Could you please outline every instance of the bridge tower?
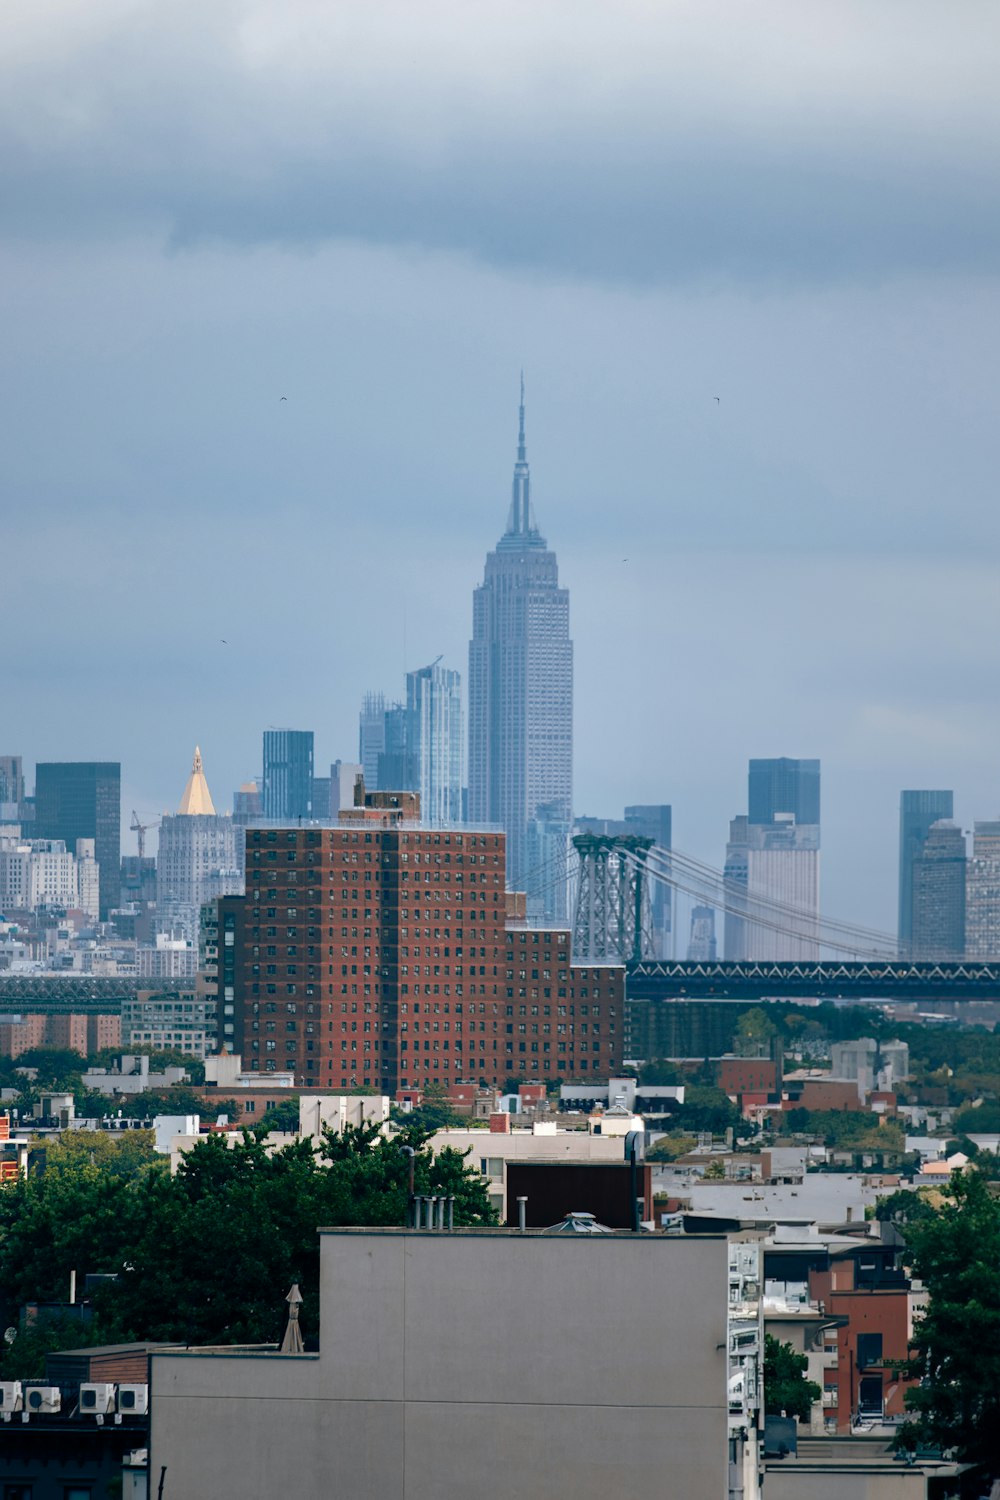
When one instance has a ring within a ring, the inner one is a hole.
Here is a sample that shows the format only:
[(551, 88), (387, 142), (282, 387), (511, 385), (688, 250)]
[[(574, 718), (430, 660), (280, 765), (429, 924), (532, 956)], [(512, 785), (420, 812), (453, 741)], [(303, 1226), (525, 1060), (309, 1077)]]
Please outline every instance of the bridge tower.
[(611, 836), (586, 834), (574, 837), (573, 842), (579, 858), (577, 893), (572, 939), (573, 960), (578, 963), (624, 963), (654, 956), (649, 885), (646, 856), (654, 842), (651, 838), (634, 835)]

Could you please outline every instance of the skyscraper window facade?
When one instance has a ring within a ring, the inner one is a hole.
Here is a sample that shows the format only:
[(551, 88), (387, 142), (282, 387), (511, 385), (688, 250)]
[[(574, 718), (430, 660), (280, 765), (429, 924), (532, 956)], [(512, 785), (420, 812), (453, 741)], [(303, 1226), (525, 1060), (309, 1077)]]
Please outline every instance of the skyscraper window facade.
[(24, 782), (21, 756), (0, 755), (0, 819), (7, 818), (16, 819), (19, 813), (20, 806), (24, 799)]
[(80, 839), (94, 840), (95, 855), (99, 868), (99, 902), (101, 919), (106, 920), (111, 909), (118, 904), (120, 893), (120, 857), (121, 773), (120, 763), (38, 763), (36, 773), (34, 838), (62, 840), (71, 851)]
[(367, 692), (363, 700), (359, 725), (359, 759), (362, 769), (366, 788), (370, 791), (379, 790), (379, 758), (385, 749), (385, 718), (387, 703), (383, 692)]
[(966, 957), (985, 960), (1000, 958), (1000, 821), (979, 822), (974, 823), (972, 856), (968, 861), (966, 876)]
[(957, 959), (964, 956), (966, 907), (966, 838), (958, 825), (947, 820), (940, 820), (931, 825), (913, 868), (913, 921), (909, 953), (914, 959), (927, 961)]
[(751, 825), (766, 826), (773, 824), (780, 814), (792, 814), (797, 825), (820, 825), (820, 763), (818, 759), (795, 759), (794, 758), (750, 759), (748, 777), (748, 820)]
[(231, 817), (217, 815), (204, 772), (200, 751), (196, 748), (192, 767), (176, 815), (165, 815), (160, 821), (157, 867), (157, 920), (161, 931), (180, 936), (190, 943), (198, 941), (201, 906), (226, 894), (243, 892), (244, 828)]
[(263, 740), (263, 814), (266, 820), (292, 821), (312, 818), (312, 785), (314, 770), (314, 737), (312, 731), (276, 729), (264, 731)]
[(475, 589), (469, 661), (469, 816), (472, 823), (500, 825), (507, 834), (508, 878), (512, 888), (527, 891), (530, 914), (548, 921), (566, 909), (566, 874), (572, 819), (573, 648), (569, 633), (569, 593), (559, 586), (557, 560), (537, 526), (532, 508), (526, 448), (522, 381), (518, 444), (507, 529), (486, 560), (484, 582)]
[(819, 958), (820, 888), (820, 761), (778, 758), (750, 760), (748, 774), (748, 816), (732, 820), (725, 864), (727, 907), (725, 926), (725, 955), (732, 961), (807, 961)]
[(407, 674), (407, 738), (415, 775), (416, 789), (420, 792), (422, 821), (430, 826), (452, 826), (461, 822), (464, 759), (461, 682), (460, 674), (435, 663)]
[(413, 791), (417, 789), (418, 772), (415, 758), (411, 748), (407, 709), (405, 703), (391, 703), (385, 710), (383, 717), (383, 743), (378, 755), (377, 788), (386, 791)]
[(935, 822), (953, 819), (953, 792), (949, 790), (903, 790), (900, 795), (898, 939), (901, 956), (910, 956), (912, 951), (913, 925), (913, 871), (931, 827)]

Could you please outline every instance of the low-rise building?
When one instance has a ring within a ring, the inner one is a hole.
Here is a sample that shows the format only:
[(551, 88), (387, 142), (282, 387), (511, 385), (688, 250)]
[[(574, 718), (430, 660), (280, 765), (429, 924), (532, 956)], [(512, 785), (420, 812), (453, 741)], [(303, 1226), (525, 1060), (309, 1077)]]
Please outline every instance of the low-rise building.
[[(219, 1351), (155, 1354), (150, 1474), (166, 1472), (177, 1495), (239, 1500), (294, 1490), (298, 1500), (441, 1500), (441, 1496), (482, 1493), (544, 1496), (545, 1500), (607, 1500), (608, 1494), (661, 1494), (668, 1473), (671, 1491), (690, 1500), (758, 1497), (759, 1274), (756, 1245), (748, 1245), (740, 1260), (724, 1238), (700, 1241), (617, 1233), (478, 1231), (324, 1230), (321, 1240), (322, 1305), (320, 1352), (315, 1355), (230, 1355)], [(302, 1307), (303, 1324), (321, 1309)]]
[(160, 1072), (151, 1072), (149, 1055), (143, 1054), (122, 1054), (117, 1068), (102, 1069), (96, 1068), (88, 1069), (83, 1075), (83, 1083), (91, 1091), (108, 1096), (129, 1096), (142, 1094), (152, 1089), (168, 1088), (188, 1080), (188, 1075), (184, 1068), (178, 1066), (168, 1067)]
[(13, 1500), (86, 1500), (115, 1493), (125, 1500), (144, 1500), (148, 1494), (147, 1455), (149, 1420), (149, 1351), (167, 1346), (136, 1344), (67, 1350), (47, 1354), (44, 1378), (3, 1383), (3, 1439), (0, 1443), (0, 1494)]
[(500, 1215), (504, 1216), (507, 1198), (507, 1167), (511, 1161), (619, 1163), (623, 1161), (623, 1140), (614, 1136), (594, 1134), (588, 1131), (560, 1129), (555, 1122), (537, 1121), (528, 1129), (507, 1128), (500, 1130), (449, 1128), (437, 1131), (428, 1142), (435, 1155), (447, 1146), (463, 1153), (469, 1152), (469, 1165), (488, 1180), (491, 1203)]
[(204, 1059), (215, 1047), (217, 1039), (217, 1001), (213, 996), (204, 994), (196, 989), (186, 987), (168, 991), (141, 989), (121, 1002), (121, 1021), (122, 1045), (126, 1047), (147, 1047), (157, 1050), (175, 1050), (183, 1052), (194, 1058)]

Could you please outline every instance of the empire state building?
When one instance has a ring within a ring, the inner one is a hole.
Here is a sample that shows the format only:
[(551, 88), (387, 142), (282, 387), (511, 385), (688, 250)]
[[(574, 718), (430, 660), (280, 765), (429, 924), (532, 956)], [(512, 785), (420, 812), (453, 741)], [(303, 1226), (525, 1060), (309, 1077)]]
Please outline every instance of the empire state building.
[(569, 636), (569, 593), (559, 586), (557, 560), (537, 527), (530, 497), (530, 474), (526, 455), (524, 389), (522, 377), (517, 457), (506, 531), (486, 559), (484, 581), (474, 591), (469, 666), (469, 814), (471, 821), (502, 825), (507, 835), (507, 886), (528, 892), (530, 916), (556, 924), (566, 920), (566, 868), (572, 817), (573, 646)]

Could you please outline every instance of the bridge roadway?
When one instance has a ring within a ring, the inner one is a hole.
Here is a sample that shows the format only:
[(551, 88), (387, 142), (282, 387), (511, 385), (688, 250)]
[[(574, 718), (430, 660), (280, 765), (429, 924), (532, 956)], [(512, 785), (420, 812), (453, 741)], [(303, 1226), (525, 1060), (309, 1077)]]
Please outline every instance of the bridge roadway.
[(627, 964), (626, 996), (629, 1002), (701, 1000), (740, 1001), (795, 999), (848, 1000), (893, 1000), (915, 1002), (1000, 1000), (1000, 961), (913, 962), (890, 959), (859, 961), (748, 962), (647, 960)]
[(95, 976), (69, 972), (56, 975), (0, 974), (0, 1012), (59, 1013), (101, 1014), (119, 1011), (123, 1000), (134, 998), (140, 986), (160, 994), (173, 993), (185, 987), (182, 981), (141, 980), (131, 976)]

